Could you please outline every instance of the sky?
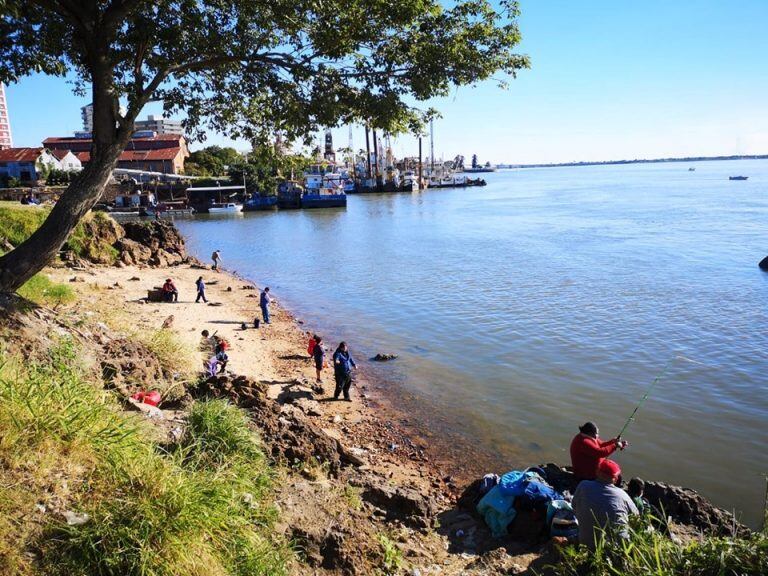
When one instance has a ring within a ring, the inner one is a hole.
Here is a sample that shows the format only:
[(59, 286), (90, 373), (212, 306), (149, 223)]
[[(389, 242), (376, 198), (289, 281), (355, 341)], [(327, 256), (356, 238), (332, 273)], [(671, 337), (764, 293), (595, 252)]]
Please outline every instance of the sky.
[[(482, 163), (535, 163), (768, 153), (768, 0), (645, 0), (641, 2), (598, 0), (522, 0), (519, 24), (524, 38), (517, 52), (529, 54), (532, 69), (520, 72), (505, 91), (491, 81), (454, 90), (450, 96), (425, 103), (438, 109), (443, 117), (434, 124), (435, 156), (441, 158), (476, 154)], [(81, 129), (80, 108), (89, 100), (75, 96), (66, 80), (32, 75), (6, 89), (15, 146), (39, 146), (44, 137), (66, 135)], [(395, 156), (417, 155), (417, 144), (412, 137), (400, 137), (392, 142)], [(205, 144), (233, 145), (244, 151), (248, 146), (243, 142), (233, 142), (222, 134), (210, 134)], [(337, 148), (348, 144), (348, 127), (333, 130)], [(353, 144), (356, 149), (364, 148), (363, 129), (353, 126)], [(160, 114), (159, 104), (148, 106), (145, 113)], [(202, 146), (192, 142), (192, 150)]]

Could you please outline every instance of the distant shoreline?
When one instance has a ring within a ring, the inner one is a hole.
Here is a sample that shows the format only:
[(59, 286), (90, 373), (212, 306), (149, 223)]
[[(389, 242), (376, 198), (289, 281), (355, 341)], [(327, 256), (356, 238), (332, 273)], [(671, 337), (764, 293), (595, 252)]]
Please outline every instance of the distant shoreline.
[(651, 163), (691, 162), (714, 161), (739, 160), (745, 160), (768, 159), (768, 154), (764, 155), (742, 155), (702, 157), (668, 158), (601, 161), (593, 161), (558, 163), (520, 164), (499, 164), (495, 167), (502, 169), (517, 168), (538, 168), (561, 167), (595, 166), (606, 165), (642, 164)]

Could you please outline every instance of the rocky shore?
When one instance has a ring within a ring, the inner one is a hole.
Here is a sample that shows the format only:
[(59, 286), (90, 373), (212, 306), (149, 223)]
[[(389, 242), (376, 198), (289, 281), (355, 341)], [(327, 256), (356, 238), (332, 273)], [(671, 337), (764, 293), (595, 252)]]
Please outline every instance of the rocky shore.
[[(79, 296), (73, 316), (99, 320), (87, 330), (76, 330), (77, 337), (98, 357), (108, 383), (126, 399), (126, 408), (136, 409), (127, 397), (159, 380), (174, 376), (145, 349), (126, 338), (126, 331), (172, 330), (196, 356), (200, 370), (210, 351), (200, 340), (204, 329), (230, 342), (228, 374), (181, 382), (174, 390), (166, 390), (158, 410), (145, 412), (164, 442), (175, 442), (186, 410), (198, 398), (225, 398), (247, 411), (269, 454), (282, 470), (277, 495), (281, 532), (296, 544), (300, 552), (294, 574), (371, 574), (381, 569), (382, 551), (391, 545), (400, 570), (413, 574), (494, 574), (531, 573), (554, 560), (555, 551), (539, 529), (495, 540), (473, 509), (479, 496), (477, 481), (464, 487), (432, 465), (417, 442), (380, 415), (370, 401), (371, 383), (357, 382), (351, 403), (332, 401), (333, 373), (326, 371), (322, 385), (314, 382), (314, 367), (306, 352), (307, 330), (286, 310), (275, 306), (272, 324), (254, 328), (253, 320), (258, 314), (258, 286), (224, 272), (214, 272), (187, 254), (182, 236), (166, 221), (94, 227), (91, 236), (117, 252), (114, 266), (65, 255), (65, 263), (47, 271), (54, 281), (70, 283)], [(687, 538), (706, 533), (729, 534), (745, 532), (729, 513), (715, 508), (692, 490), (648, 482), (648, 498), (673, 518)], [(173, 279), (180, 292), (178, 304), (149, 302), (148, 292), (161, 285), (167, 277)], [(195, 303), (195, 280), (202, 275), (208, 286), (208, 304)], [(568, 472), (550, 463), (545, 466), (553, 484), (567, 481)], [(63, 326), (52, 311), (42, 311), (36, 320)]]

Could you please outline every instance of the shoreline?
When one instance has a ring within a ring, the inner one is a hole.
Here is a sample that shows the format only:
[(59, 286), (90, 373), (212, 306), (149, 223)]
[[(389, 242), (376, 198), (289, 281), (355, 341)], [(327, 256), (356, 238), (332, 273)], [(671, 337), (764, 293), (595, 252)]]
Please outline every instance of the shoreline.
[[(460, 496), (461, 488), (487, 473), (503, 473), (504, 471), (542, 464), (538, 460), (526, 462), (521, 460), (507, 461), (484, 447), (472, 443), (471, 439), (451, 430), (448, 422), (442, 422), (445, 416), (428, 404), (428, 398), (419, 397), (405, 387), (397, 379), (389, 378), (383, 373), (387, 368), (388, 362), (374, 362), (368, 355), (362, 356), (355, 354), (354, 343), (350, 343), (350, 348), (358, 365), (351, 390), (353, 397), (357, 396), (366, 410), (365, 418), (375, 420), (378, 426), (386, 423), (396, 429), (396, 435), (403, 440), (392, 453), (398, 455), (412, 465), (417, 463), (426, 464), (441, 484), (443, 494), (454, 501)], [(278, 309), (293, 325), (296, 335), (305, 337), (304, 352), (306, 349), (306, 333), (320, 333), (302, 319), (288, 306), (284, 305), (279, 297), (275, 296), (272, 310)], [(256, 287), (257, 291), (263, 287), (259, 281), (237, 271), (222, 267), (220, 273), (231, 276), (234, 280)], [(335, 344), (331, 344), (325, 334), (321, 334), (327, 347), (326, 356), (329, 367)], [(261, 311), (256, 303), (253, 314), (261, 319)], [(197, 256), (191, 256), (197, 265), (206, 266)], [(344, 340), (339, 332), (331, 327), (330, 332)], [(458, 455), (466, 455), (472, 453), (472, 459), (460, 459)], [(374, 350), (373, 354), (390, 352), (387, 350)], [(326, 376), (332, 381), (333, 377), (331, 368)], [(208, 267), (207, 272), (214, 275), (218, 274)], [(314, 369), (309, 380), (314, 380)]]
[[(458, 484), (425, 454), (429, 442), (413, 437), (399, 426), (399, 416), (364, 369), (356, 379), (350, 403), (331, 400), (334, 386), (332, 368), (323, 372), (323, 392), (308, 404), (306, 396), (314, 383), (314, 365), (306, 354), (307, 326), (277, 301), (271, 305), (271, 324), (253, 328), (253, 317), (262, 317), (258, 305), (258, 284), (233, 272), (202, 269), (198, 260), (191, 263), (168, 267), (131, 266), (93, 268), (93, 287), (118, 291), (125, 297), (126, 310), (136, 319), (138, 329), (151, 330), (173, 315), (172, 326), (188, 343), (198, 349), (201, 330), (206, 329), (230, 341), (228, 373), (270, 383), (269, 397), (280, 404), (293, 404), (303, 407), (309, 418), (317, 423), (323, 431), (349, 449), (364, 454), (371, 469), (389, 478), (397, 484), (412, 483), (421, 490), (448, 503), (458, 498)], [(180, 291), (179, 303), (140, 303), (150, 288), (161, 285), (165, 278), (172, 278)], [(194, 303), (194, 280), (201, 274), (207, 282), (206, 293), (210, 304)], [(71, 269), (53, 269), (51, 275), (55, 281), (66, 283), (73, 277)], [(243, 321), (249, 326), (245, 331), (240, 328)], [(206, 356), (200, 352), (200, 367)], [(367, 362), (360, 357), (359, 364)]]

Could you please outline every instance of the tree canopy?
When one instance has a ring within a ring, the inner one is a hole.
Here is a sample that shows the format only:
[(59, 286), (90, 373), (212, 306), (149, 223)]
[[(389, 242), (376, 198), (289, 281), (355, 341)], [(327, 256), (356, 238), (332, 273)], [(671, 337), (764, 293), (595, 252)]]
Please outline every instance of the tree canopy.
[[(502, 0), (494, 6), (487, 0), (458, 0), (445, 7), (433, 0), (0, 0), (0, 81), (10, 84), (33, 72), (74, 77), (77, 92), (91, 95), (93, 103), (93, 143), (90, 162), (65, 192), (38, 234), (0, 260), (0, 289), (14, 289), (35, 271), (29, 268), (33, 256), (45, 264), (79, 220), (99, 198), (109, 176), (132, 133), (136, 117), (149, 101), (161, 101), (166, 115), (185, 113), (187, 134), (202, 140), (207, 129), (264, 144), (278, 131), (289, 141), (299, 140), (320, 127), (360, 121), (393, 132), (416, 129), (426, 113), (414, 104), (448, 93), (452, 86), (473, 84), (501, 73), (500, 83), (528, 64), (527, 58), (512, 51), (520, 39), (517, 23), (518, 7), (515, 1)], [(126, 114), (120, 114), (120, 101), (128, 102)]]

